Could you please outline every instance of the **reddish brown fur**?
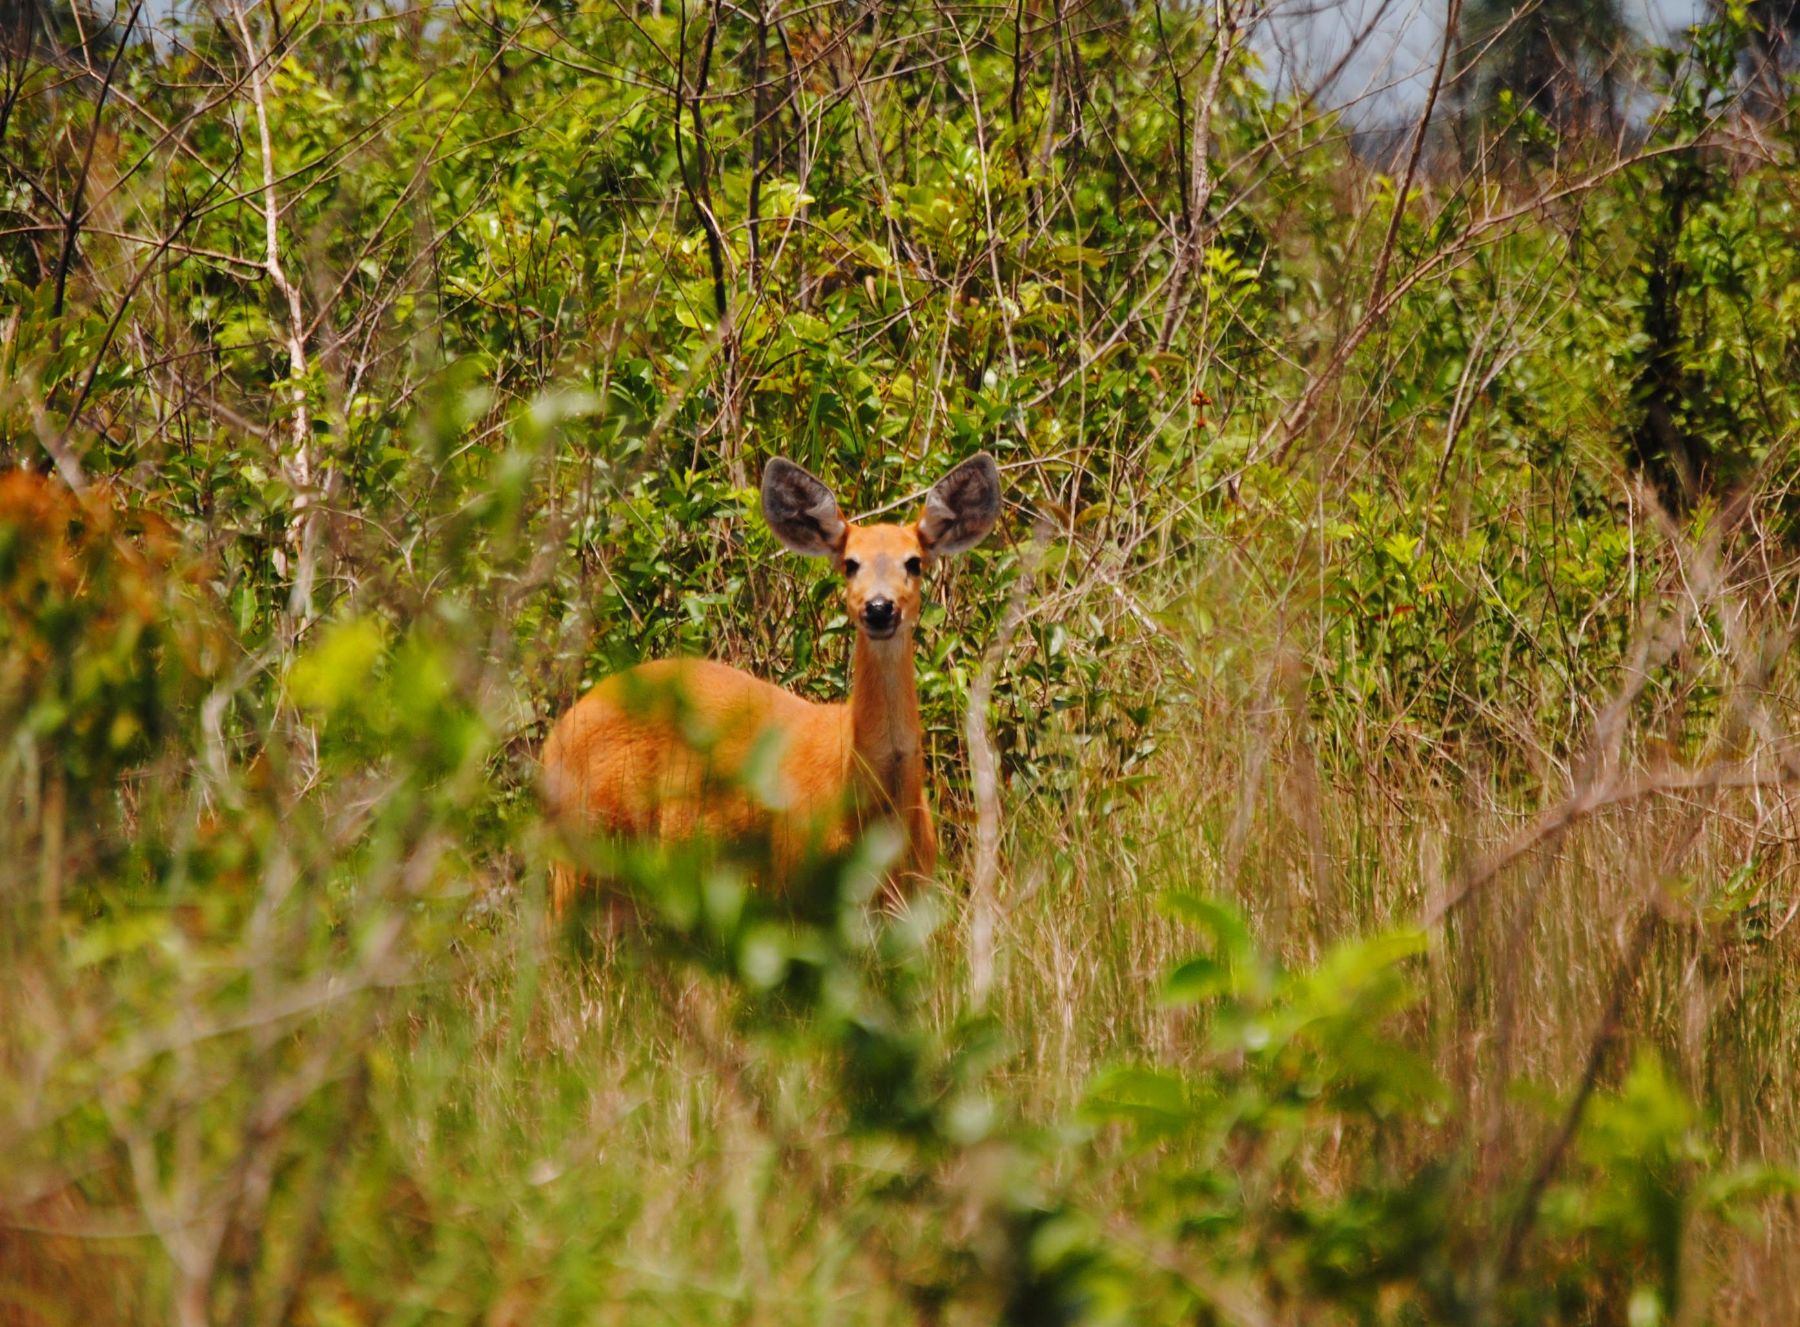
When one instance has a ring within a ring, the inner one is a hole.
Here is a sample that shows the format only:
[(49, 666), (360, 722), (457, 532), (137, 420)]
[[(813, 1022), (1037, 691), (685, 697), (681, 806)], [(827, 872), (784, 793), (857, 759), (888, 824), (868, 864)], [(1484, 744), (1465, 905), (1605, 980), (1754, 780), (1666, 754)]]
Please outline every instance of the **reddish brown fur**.
[[(796, 534), (764, 500), (772, 523), (791, 549), (831, 555), (845, 575), (847, 607), (858, 626), (850, 699), (833, 705), (807, 701), (735, 668), (704, 659), (662, 660), (641, 665), (602, 681), (557, 722), (543, 751), (544, 794), (552, 817), (573, 828), (621, 835), (732, 840), (767, 836), (774, 874), (781, 876), (808, 852), (842, 850), (859, 829), (880, 818), (902, 828), (906, 849), (892, 882), (932, 877), (937, 865), (937, 838), (928, 802), (912, 654), (932, 531), (942, 531), (945, 551), (959, 551), (984, 536), (999, 508), (992, 461), (982, 455), (970, 462), (991, 487), (992, 512), (956, 527), (946, 526), (943, 505), (914, 524), (850, 525), (822, 506), (824, 529), (808, 518)], [(580, 876), (566, 865), (553, 871), (553, 907), (561, 915), (580, 888)], [(885, 637), (864, 619), (869, 603), (882, 598), (894, 604), (898, 622)]]

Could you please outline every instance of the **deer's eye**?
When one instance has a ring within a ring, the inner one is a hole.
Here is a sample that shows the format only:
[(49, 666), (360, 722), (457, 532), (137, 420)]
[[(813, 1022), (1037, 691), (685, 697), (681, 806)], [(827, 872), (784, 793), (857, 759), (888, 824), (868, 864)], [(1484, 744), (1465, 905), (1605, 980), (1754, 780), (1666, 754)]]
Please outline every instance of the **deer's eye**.
[(907, 575), (916, 578), (920, 576), (922, 571), (922, 565), (921, 558), (917, 556), (907, 558), (904, 565)]
[(860, 569), (860, 565), (855, 559), (845, 559), (843, 566), (843, 570), (846, 577), (854, 577)]

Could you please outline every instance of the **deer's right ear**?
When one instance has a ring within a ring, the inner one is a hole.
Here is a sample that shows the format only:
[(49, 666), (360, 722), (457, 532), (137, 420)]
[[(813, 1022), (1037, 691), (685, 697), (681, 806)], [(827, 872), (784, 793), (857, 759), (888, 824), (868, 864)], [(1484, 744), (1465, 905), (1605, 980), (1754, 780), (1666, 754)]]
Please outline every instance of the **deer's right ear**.
[(823, 483), (800, 466), (781, 458), (772, 458), (764, 469), (761, 490), (764, 517), (777, 538), (789, 551), (808, 556), (834, 556), (843, 548), (849, 527), (841, 516), (832, 493)]

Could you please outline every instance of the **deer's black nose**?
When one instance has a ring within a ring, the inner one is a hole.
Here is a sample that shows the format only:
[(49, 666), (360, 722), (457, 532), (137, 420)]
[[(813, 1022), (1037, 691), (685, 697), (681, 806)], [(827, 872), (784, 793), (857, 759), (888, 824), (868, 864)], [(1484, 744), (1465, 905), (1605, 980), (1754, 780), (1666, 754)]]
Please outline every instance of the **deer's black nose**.
[(866, 624), (873, 630), (884, 631), (894, 627), (899, 614), (893, 600), (883, 597), (869, 599), (865, 604), (862, 615)]

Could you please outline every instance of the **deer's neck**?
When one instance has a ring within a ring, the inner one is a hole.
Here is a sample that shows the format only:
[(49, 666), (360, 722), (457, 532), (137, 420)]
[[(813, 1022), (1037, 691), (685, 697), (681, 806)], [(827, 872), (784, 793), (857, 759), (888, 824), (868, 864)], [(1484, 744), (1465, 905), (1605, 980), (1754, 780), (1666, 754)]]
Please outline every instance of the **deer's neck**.
[(872, 643), (859, 632), (856, 639), (850, 703), (853, 745), (859, 771), (898, 807), (907, 788), (922, 779), (921, 731), (910, 633), (901, 633), (886, 642)]

